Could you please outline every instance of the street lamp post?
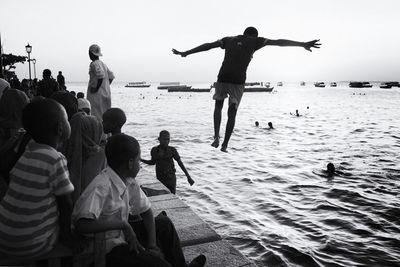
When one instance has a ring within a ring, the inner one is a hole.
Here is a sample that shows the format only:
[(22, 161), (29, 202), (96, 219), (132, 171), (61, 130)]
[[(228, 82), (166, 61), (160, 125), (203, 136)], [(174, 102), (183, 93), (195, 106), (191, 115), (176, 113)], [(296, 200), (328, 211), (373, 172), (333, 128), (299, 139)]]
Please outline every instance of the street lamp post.
[(28, 44), (25, 46), (26, 50), (27, 54), (28, 52), (28, 56), (29, 70), (29, 76), (30, 86), (31, 84), (31, 69), (30, 60), (31, 62), (30, 58), (30, 54), (32, 51), (32, 46)]
[(36, 69), (35, 65), (36, 63), (36, 59), (32, 59), (32, 61), (34, 65), (34, 79), (36, 79)]

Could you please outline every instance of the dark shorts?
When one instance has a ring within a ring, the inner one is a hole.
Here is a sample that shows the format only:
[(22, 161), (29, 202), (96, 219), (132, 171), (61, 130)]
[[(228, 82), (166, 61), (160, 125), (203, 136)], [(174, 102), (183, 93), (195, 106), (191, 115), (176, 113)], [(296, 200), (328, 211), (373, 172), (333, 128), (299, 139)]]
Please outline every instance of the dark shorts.
[(175, 194), (176, 192), (176, 177), (175, 172), (171, 173), (157, 174), (157, 179), (165, 186), (171, 191), (171, 193)]
[(236, 109), (237, 109), (239, 105), (243, 95), (244, 89), (244, 84), (237, 84), (227, 83), (218, 82), (214, 83), (215, 93), (213, 97), (214, 100), (223, 100), (229, 96), (229, 105), (234, 104), (236, 105)]

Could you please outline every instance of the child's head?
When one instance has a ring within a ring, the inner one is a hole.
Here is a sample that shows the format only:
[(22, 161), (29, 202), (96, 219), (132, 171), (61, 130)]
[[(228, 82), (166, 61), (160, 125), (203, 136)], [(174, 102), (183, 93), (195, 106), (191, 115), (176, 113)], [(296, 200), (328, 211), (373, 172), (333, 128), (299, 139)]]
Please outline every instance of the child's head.
[(72, 116), (78, 112), (78, 102), (76, 98), (71, 94), (67, 92), (63, 91), (57, 91), (51, 95), (51, 98), (55, 100), (62, 105), (65, 109), (67, 113), (68, 117), (68, 119), (71, 119)]
[(164, 130), (163, 130), (159, 133), (159, 137), (158, 139), (160, 143), (161, 146), (168, 146), (168, 145), (170, 141), (170, 133), (168, 131)]
[(79, 98), (77, 99), (78, 105), (78, 111), (82, 111), (86, 113), (88, 115), (92, 114), (91, 113), (91, 105), (89, 101), (87, 99), (83, 98)]
[(333, 175), (335, 172), (335, 167), (333, 163), (328, 163), (327, 166), (327, 172), (329, 175)]
[(255, 121), (255, 126), (258, 127), (259, 126), (259, 122), (257, 121)]
[(122, 127), (126, 122), (126, 116), (123, 110), (119, 108), (111, 108), (104, 112), (102, 117), (103, 119), (103, 129), (104, 133), (108, 134), (109, 133), (115, 134), (117, 133), (121, 133), (121, 129)]
[(54, 100), (50, 99), (39, 99), (26, 105), (22, 113), (22, 122), (25, 129), (37, 143), (41, 143), (50, 145), (56, 148), (59, 144), (69, 138), (71, 133), (71, 129), (68, 120), (67, 114), (63, 106)]
[(76, 96), (77, 96), (78, 100), (80, 98), (84, 98), (84, 93), (82, 92), (78, 92)]
[(110, 137), (107, 142), (105, 149), (106, 158), (109, 165), (114, 171), (118, 172), (122, 172), (133, 178), (135, 177), (139, 171), (140, 155), (140, 146), (137, 140), (130, 136), (123, 134), (117, 134)]
[(268, 122), (269, 129), (270, 127), (272, 130), (273, 126), (272, 122)]

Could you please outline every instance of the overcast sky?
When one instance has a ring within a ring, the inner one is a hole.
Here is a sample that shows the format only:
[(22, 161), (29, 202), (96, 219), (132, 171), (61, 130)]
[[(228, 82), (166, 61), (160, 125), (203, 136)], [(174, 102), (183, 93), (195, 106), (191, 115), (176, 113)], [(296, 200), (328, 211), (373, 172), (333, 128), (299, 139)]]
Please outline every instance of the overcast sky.
[[(117, 81), (142, 81), (157, 82), (161, 81), (204, 82), (215, 81), (224, 53), (220, 48), (182, 58), (172, 54), (171, 49), (187, 50), (203, 43), (217, 40), (223, 37), (241, 34), (247, 26), (257, 27), (260, 36), (272, 39), (290, 39), (298, 41), (321, 40), (322, 47), (311, 53), (302, 48), (266, 47), (256, 52), (248, 70), (248, 81), (287, 81), (400, 80), (400, 1), (396, 0), (203, 0), (129, 0), (97, 1), (67, 0), (0, 0), (1, 5), (0, 28), (4, 52), (26, 56), (25, 45), (29, 42), (33, 48), (31, 56), (37, 59), (36, 72), (40, 79), (43, 68), (50, 68), (55, 75), (61, 69), (67, 81), (88, 81), (88, 48), (93, 42), (101, 46), (103, 55), (102, 59), (114, 73)], [(21, 79), (28, 76), (28, 64), (17, 64), (16, 72)]]

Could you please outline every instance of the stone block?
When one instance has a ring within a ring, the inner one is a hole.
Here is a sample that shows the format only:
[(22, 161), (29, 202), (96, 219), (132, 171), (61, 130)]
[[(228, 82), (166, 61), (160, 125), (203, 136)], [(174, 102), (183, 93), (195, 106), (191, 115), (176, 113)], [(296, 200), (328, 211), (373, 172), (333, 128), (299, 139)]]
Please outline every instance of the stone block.
[(200, 254), (204, 254), (207, 259), (205, 267), (212, 267), (216, 266), (221, 267), (244, 267), (242, 266), (251, 267), (258, 267), (254, 263), (245, 257), (236, 249), (225, 240), (218, 241), (189, 246), (184, 247), (183, 250), (186, 260), (190, 261), (194, 258)]
[[(175, 197), (176, 198), (172, 198), (168, 199), (164, 198), (163, 200), (155, 201), (155, 197), (151, 197), (150, 200), (152, 204), (152, 209), (155, 210), (165, 210), (168, 214), (168, 210), (172, 209), (181, 208), (189, 208), (187, 204), (186, 204), (181, 200)], [(165, 195), (160, 195), (163, 196), (168, 196), (173, 194), (167, 194)], [(158, 197), (160, 196), (155, 196)]]
[(157, 209), (157, 205), (155, 208), (153, 205), (153, 212), (155, 215), (164, 210), (167, 214), (174, 224), (178, 234), (181, 241), (181, 246), (186, 246), (219, 240), (222, 238), (206, 223), (196, 214), (188, 207), (179, 207), (168, 209)]

